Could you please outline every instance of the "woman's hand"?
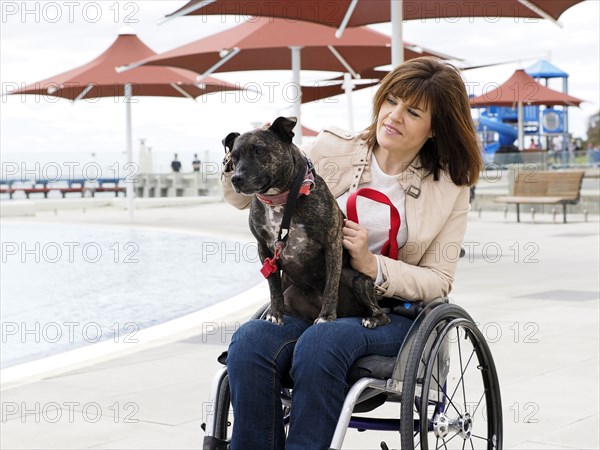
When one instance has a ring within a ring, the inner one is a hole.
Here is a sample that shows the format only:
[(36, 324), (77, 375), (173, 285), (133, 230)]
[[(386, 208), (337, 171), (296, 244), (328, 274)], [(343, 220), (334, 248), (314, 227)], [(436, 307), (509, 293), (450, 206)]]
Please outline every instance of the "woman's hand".
[(351, 256), (351, 266), (356, 270), (370, 277), (375, 281), (377, 274), (377, 263), (375, 255), (368, 250), (368, 230), (364, 227), (357, 223), (349, 220), (345, 220), (343, 230), (343, 245), (349, 252)]

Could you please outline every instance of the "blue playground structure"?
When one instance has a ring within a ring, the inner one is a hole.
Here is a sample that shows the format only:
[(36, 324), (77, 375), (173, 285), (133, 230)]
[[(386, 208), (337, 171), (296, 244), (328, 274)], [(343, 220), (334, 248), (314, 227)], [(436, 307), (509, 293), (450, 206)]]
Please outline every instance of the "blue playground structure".
[[(567, 108), (559, 106), (551, 107), (524, 105), (523, 110), (524, 118), (525, 147), (529, 147), (532, 138), (539, 150), (547, 149), (559, 151), (565, 150), (568, 143), (568, 119)], [(517, 125), (518, 121), (516, 104), (514, 108), (509, 107), (491, 106), (484, 108), (479, 108), (479, 116), (476, 120), (477, 128), (483, 143), (485, 154), (488, 160), (493, 160), (495, 152), (506, 153), (515, 153), (519, 151), (516, 141), (518, 136)], [(562, 92), (567, 93), (568, 89), (568, 74), (544, 60), (540, 60), (524, 71), (543, 85), (548, 86), (548, 80), (554, 78), (562, 78)], [(555, 148), (558, 144), (561, 148)]]

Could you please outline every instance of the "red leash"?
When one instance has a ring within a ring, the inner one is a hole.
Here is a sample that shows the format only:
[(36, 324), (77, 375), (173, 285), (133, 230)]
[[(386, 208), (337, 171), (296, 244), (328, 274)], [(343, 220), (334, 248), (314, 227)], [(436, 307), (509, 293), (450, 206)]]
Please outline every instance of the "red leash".
[(347, 201), (347, 216), (349, 220), (358, 223), (357, 206), (356, 208), (357, 197), (361, 196), (380, 203), (390, 206), (390, 224), (389, 237), (382, 247), (381, 254), (393, 259), (397, 259), (398, 251), (398, 246), (397, 237), (401, 222), (400, 214), (397, 209), (386, 195), (374, 189), (368, 188), (362, 188), (350, 195)]

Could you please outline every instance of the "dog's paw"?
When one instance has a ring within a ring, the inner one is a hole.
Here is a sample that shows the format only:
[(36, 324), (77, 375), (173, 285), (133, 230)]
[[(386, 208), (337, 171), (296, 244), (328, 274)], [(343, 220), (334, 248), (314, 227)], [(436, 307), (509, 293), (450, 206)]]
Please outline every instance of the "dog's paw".
[(371, 317), (368, 318), (363, 318), (362, 321), (362, 325), (367, 328), (372, 329), (378, 326), (377, 321), (376, 321)]
[(365, 318), (363, 318), (362, 323), (363, 326), (370, 329), (376, 328), (378, 326), (382, 326), (387, 324), (390, 323), (391, 319), (387, 315), (383, 314), (380, 316), (376, 316)]
[(314, 324), (318, 324), (323, 323), (332, 322), (336, 320), (336, 317), (334, 316), (319, 316), (314, 322)]
[(283, 325), (283, 321), (282, 317), (271, 314), (267, 314), (266, 319), (267, 320), (275, 324), (279, 325)]

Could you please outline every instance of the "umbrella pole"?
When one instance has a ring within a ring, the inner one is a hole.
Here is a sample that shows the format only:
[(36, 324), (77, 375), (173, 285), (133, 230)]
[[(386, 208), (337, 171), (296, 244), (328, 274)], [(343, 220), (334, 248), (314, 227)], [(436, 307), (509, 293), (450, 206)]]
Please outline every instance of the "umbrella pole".
[(523, 150), (524, 148), (524, 139), (523, 108), (523, 102), (519, 100), (518, 105), (518, 146), (519, 150)]
[(392, 36), (392, 46), (391, 53), (392, 51), (391, 59), (392, 65), (395, 67), (404, 62), (403, 26), (403, 0), (394, 0), (390, 2), (391, 14)]
[(292, 79), (293, 84), (298, 90), (297, 94), (294, 100), (293, 109), (293, 114), (297, 119), (297, 123), (294, 130), (295, 134), (293, 140), (296, 145), (301, 145), (302, 143), (301, 105), (302, 100), (301, 96), (300, 75), (301, 63), (300, 52), (302, 47), (298, 46), (290, 47), (291, 51), (292, 72), (293, 80)]
[[(131, 107), (132, 91), (132, 87), (130, 83), (126, 83), (124, 89), (126, 108), (126, 139), (127, 161), (126, 167), (130, 167), (133, 162), (132, 135)], [(134, 191), (133, 180), (135, 176), (131, 179), (125, 180), (126, 186), (126, 197), (129, 223), (134, 221)]]
[(344, 73), (344, 83), (343, 87), (345, 92), (347, 101), (348, 123), (348, 130), (352, 132), (354, 129), (353, 111), (352, 96), (352, 91), (354, 86), (352, 79), (351, 74), (347, 73)]

